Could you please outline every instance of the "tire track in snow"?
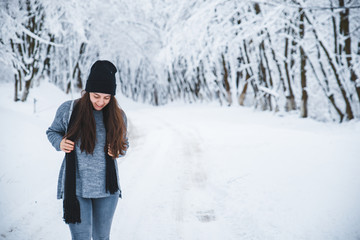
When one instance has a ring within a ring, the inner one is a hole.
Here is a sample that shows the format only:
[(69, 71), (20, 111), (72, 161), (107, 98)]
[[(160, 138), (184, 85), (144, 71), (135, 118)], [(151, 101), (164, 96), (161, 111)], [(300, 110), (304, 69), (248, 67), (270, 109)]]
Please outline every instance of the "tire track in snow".
[[(219, 221), (214, 193), (208, 183), (208, 174), (204, 166), (206, 159), (203, 159), (201, 145), (203, 140), (194, 126), (189, 126), (184, 123), (178, 124), (182, 121), (172, 121), (162, 116), (157, 112), (139, 112), (129, 116), (139, 138), (135, 140), (137, 145), (132, 147), (126, 160), (120, 167), (120, 172), (123, 176), (122, 186), (124, 190), (124, 198), (118, 206), (118, 210), (115, 216), (113, 228), (114, 236), (125, 239), (233, 239), (227, 236), (227, 231), (223, 221)], [(146, 121), (142, 120), (146, 114)]]
[(183, 215), (182, 221), (178, 222), (182, 238), (180, 239), (235, 239), (230, 236), (231, 234), (228, 228), (217, 214), (218, 212), (218, 204), (215, 197), (215, 190), (208, 180), (212, 177), (207, 173), (206, 163), (207, 159), (204, 158), (202, 146), (204, 141), (199, 131), (197, 131), (197, 126), (195, 125), (182, 124), (182, 125), (169, 123), (167, 126), (180, 136), (183, 155), (182, 154), (183, 165), (181, 166), (183, 170), (183, 179), (181, 195), (178, 202), (174, 207), (177, 208), (177, 212)]

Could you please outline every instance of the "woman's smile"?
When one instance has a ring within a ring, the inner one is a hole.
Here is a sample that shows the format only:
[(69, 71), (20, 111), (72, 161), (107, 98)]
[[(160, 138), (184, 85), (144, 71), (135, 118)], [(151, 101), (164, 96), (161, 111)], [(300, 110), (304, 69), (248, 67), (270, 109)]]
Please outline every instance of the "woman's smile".
[(98, 93), (90, 92), (90, 100), (92, 103), (94, 109), (98, 111), (102, 110), (106, 105), (110, 102), (111, 96), (110, 94)]

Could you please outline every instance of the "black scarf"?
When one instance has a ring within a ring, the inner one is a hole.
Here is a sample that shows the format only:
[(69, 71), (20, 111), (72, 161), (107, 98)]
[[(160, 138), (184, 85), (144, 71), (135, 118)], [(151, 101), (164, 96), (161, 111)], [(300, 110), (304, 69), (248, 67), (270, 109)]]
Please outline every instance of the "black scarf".
[[(76, 164), (77, 158), (76, 154), (75, 149), (69, 153), (66, 153), (65, 181), (65, 185), (63, 205), (64, 214), (63, 218), (66, 223), (81, 223), (80, 212), (80, 205), (78, 200), (76, 196)], [(108, 155), (107, 148), (105, 146), (104, 150), (106, 158), (106, 192), (113, 194), (119, 190), (119, 186), (118, 185), (114, 159)], [(68, 124), (68, 131), (73, 125), (78, 114), (78, 104), (75, 104), (70, 120)], [(75, 142), (75, 138), (67, 138), (72, 141)]]

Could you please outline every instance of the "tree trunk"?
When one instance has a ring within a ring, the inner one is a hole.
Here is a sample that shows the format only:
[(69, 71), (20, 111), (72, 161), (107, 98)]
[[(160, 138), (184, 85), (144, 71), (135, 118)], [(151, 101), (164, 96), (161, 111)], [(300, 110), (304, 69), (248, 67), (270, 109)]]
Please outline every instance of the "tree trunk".
[(157, 89), (155, 85), (153, 85), (153, 93), (155, 107), (156, 106), (160, 105), (159, 104), (158, 94)]
[(30, 89), (31, 83), (33, 81), (29, 80), (27, 81), (25, 81), (25, 85), (23, 93), (21, 99), (22, 102), (25, 102), (27, 99)]
[(334, 35), (334, 49), (335, 59), (338, 65), (339, 63), (340, 65), (339, 54), (338, 34), (337, 30), (338, 31), (336, 22), (335, 15), (332, 3), (332, 1), (330, 1), (331, 8), (332, 14), (333, 33)]
[(223, 54), (221, 54), (222, 59), (223, 75), (223, 81), (225, 88), (227, 96), (226, 97), (228, 104), (228, 106), (231, 106), (232, 104), (232, 97), (231, 93), (230, 86), (228, 78), (228, 70), (226, 64), (225, 58)]
[(349, 30), (349, 19), (350, 17), (349, 10), (350, 9), (345, 7), (344, 0), (339, 0), (339, 7), (343, 7), (343, 9), (340, 13), (340, 32), (343, 36), (344, 42), (344, 50), (346, 57), (345, 55), (347, 65), (350, 72), (350, 79), (353, 83), (357, 94), (358, 100), (360, 103), (360, 86), (356, 84), (357, 76), (353, 68), (352, 62), (351, 49), (351, 38)]
[(14, 93), (14, 100), (15, 102), (19, 100), (18, 95), (18, 87), (19, 81), (16, 74), (15, 73), (14, 80), (15, 78)]
[[(254, 81), (253, 79), (254, 73), (251, 67), (252, 66), (249, 66), (247, 69), (247, 74), (249, 74), (249, 78), (247, 78), (247, 84), (250, 81), (251, 86), (253, 87), (254, 97), (254, 98), (256, 102), (258, 91), (257, 86), (252, 82)], [(244, 51), (244, 55), (246, 58), (246, 64), (249, 65), (250, 65), (250, 59), (249, 56), (247, 48), (247, 44), (245, 40), (243, 40), (243, 49), (240, 49)], [(248, 80), (249, 79), (251, 80)]]
[[(259, 59), (260, 57), (259, 64), (259, 68), (258, 75), (259, 83), (260, 87), (262, 84), (267, 88), (269, 88), (267, 81), (267, 73), (266, 69), (269, 69), (268, 70), (269, 75), (270, 83), (272, 83), (271, 74), (266, 55), (264, 48), (264, 41), (262, 41), (259, 48)], [(259, 101), (261, 105), (261, 109), (264, 111), (268, 109), (272, 110), (271, 101), (271, 96), (265, 93), (266, 94), (261, 94), (262, 99), (258, 98), (258, 102)], [(268, 66), (265, 68), (264, 64), (264, 60)]]
[[(306, 80), (306, 56), (302, 45), (300, 45), (300, 53), (301, 63), (300, 67), (301, 77), (301, 86), (302, 90), (301, 105), (301, 117), (305, 118), (308, 117), (308, 111), (307, 106), (308, 96), (306, 88), (307, 83)], [(299, 35), (301, 40), (304, 39), (305, 28), (304, 23), (304, 13), (302, 8), (299, 8), (300, 17), (299, 30)]]
[[(242, 91), (239, 97), (239, 101), (238, 99), (239, 105), (244, 106), (244, 102), (246, 97), (246, 93), (248, 85), (248, 82), (246, 82)], [(247, 75), (248, 77), (248, 74)]]
[(287, 80), (288, 88), (288, 92), (286, 95), (286, 103), (285, 110), (288, 111), (295, 110), (296, 108), (295, 100), (292, 88), (289, 71), (288, 60), (288, 50), (289, 40), (287, 37), (285, 40), (285, 50), (284, 57), (285, 55), (284, 64), (285, 72)]

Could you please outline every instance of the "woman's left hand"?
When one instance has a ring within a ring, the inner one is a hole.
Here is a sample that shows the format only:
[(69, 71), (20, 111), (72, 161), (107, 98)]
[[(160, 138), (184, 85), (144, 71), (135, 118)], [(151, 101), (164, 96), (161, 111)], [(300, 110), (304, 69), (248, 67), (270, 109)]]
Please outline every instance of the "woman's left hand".
[(108, 145), (108, 155), (112, 157), (113, 158), (117, 158), (118, 156), (117, 154), (116, 156), (111, 152), (110, 145)]

